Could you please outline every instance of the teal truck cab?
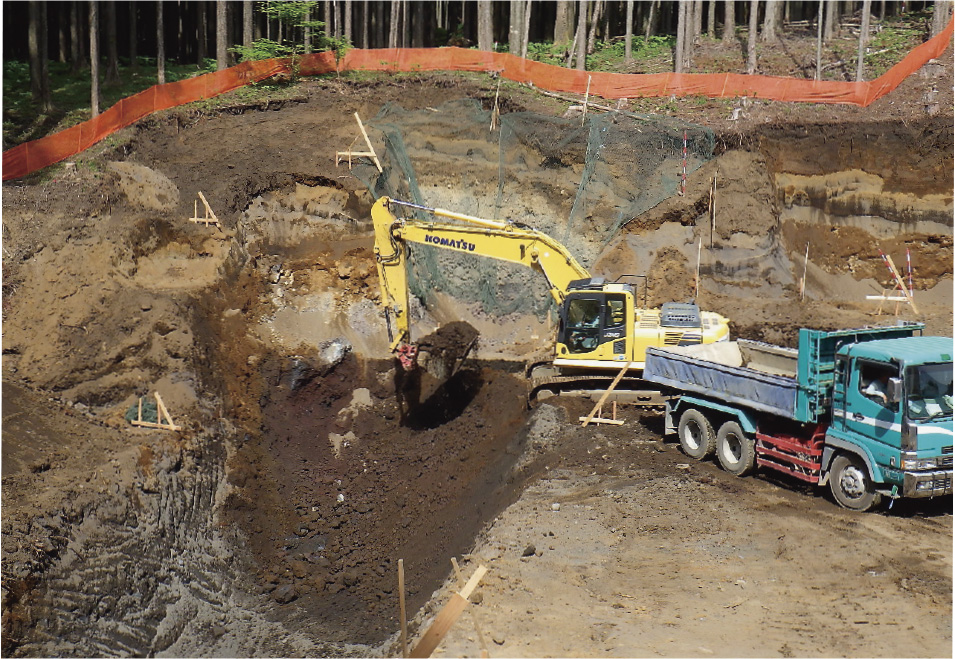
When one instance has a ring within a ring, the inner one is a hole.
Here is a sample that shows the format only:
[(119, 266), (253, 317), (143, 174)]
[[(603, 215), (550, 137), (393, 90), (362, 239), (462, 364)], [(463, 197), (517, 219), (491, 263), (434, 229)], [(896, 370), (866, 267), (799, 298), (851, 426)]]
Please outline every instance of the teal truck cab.
[(798, 350), (745, 340), (718, 344), (672, 348), (650, 348), (643, 378), (663, 386), (668, 394), (666, 432), (677, 432), (684, 452), (701, 460), (715, 453), (724, 469), (741, 477), (758, 468), (773, 469), (815, 484), (828, 485), (835, 500), (844, 507), (862, 511), (877, 505), (883, 497), (931, 497), (952, 494), (953, 422), (953, 338), (920, 336), (924, 325), (910, 324), (900, 326), (832, 331), (800, 329)]

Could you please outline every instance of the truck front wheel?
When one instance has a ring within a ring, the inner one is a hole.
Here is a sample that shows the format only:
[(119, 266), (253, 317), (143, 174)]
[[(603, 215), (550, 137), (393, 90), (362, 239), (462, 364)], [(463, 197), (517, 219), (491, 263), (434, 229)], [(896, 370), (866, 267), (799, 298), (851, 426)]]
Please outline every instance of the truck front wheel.
[(716, 441), (716, 452), (719, 461), (724, 470), (736, 476), (745, 476), (753, 470), (755, 463), (755, 449), (753, 440), (747, 436), (736, 422), (728, 421), (720, 427)]
[(688, 409), (681, 415), (678, 427), (679, 440), (682, 448), (688, 456), (697, 460), (701, 460), (713, 454), (715, 450), (716, 443), (713, 429), (711, 424), (701, 412), (695, 409)]
[(874, 486), (865, 463), (858, 456), (842, 453), (834, 458), (830, 468), (829, 483), (832, 494), (838, 504), (845, 508), (861, 512), (866, 511), (881, 502), (881, 495), (875, 492)]

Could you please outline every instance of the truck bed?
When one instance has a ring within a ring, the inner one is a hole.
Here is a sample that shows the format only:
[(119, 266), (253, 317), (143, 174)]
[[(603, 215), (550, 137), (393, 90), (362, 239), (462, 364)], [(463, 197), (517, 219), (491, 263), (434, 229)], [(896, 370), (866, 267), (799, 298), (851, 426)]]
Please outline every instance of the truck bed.
[(797, 418), (797, 351), (754, 341), (739, 341), (666, 348), (650, 348), (647, 352), (644, 379), (686, 393), (691, 393), (724, 402), (793, 419)]

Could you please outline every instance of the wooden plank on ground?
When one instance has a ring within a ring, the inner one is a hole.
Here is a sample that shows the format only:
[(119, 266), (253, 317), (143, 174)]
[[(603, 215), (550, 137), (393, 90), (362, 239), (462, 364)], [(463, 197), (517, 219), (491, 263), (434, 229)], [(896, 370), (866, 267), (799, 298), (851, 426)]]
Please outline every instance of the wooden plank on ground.
[(591, 423), (598, 410), (600, 409), (607, 398), (620, 381), (632, 364), (634, 362), (630, 361), (624, 366), (612, 382), (610, 386), (607, 390), (601, 397), (588, 416), (583, 421), (582, 426), (586, 426)]

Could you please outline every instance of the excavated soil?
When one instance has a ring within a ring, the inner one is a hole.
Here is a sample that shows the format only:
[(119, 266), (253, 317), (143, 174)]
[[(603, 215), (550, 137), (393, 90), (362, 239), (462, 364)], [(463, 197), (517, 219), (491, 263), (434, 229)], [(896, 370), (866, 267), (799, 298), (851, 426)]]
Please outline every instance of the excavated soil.
[[(591, 403), (570, 398), (527, 409), (523, 364), (546, 356), (554, 328), (550, 318), (531, 312), (497, 316), (445, 290), (412, 309), (415, 332), (427, 349), (414, 375), (395, 367), (380, 311), (369, 214), (373, 196), (334, 156), (357, 136), (352, 113), (371, 118), (389, 101), (423, 113), (441, 113), (446, 101), (474, 99), (490, 110), (497, 83), (488, 77), (440, 75), (305, 81), (296, 101), (210, 113), (184, 108), (150, 117), (66, 165), (3, 187), (3, 653), (12, 656), (328, 656), (398, 655), (397, 562), (403, 559), (412, 635), (421, 634), (457, 584), (449, 560), (458, 557), (466, 578), (478, 563), (490, 567), (472, 610), (453, 627), (438, 655), (490, 656), (951, 656), (952, 499), (902, 503), (863, 516), (844, 512), (819, 491), (768, 475), (735, 480), (711, 464), (690, 463), (674, 444), (661, 440), (662, 420), (655, 410), (621, 409), (624, 426), (579, 427)], [(678, 103), (677, 115), (715, 131), (716, 151), (687, 180), (687, 190), (632, 218), (593, 260), (595, 275), (649, 274), (648, 303), (690, 299), (731, 319), (732, 335), (793, 345), (799, 327), (833, 328), (920, 319), (931, 333), (952, 336), (952, 68), (949, 56), (869, 108), (791, 106), (757, 101)], [(468, 212), (496, 194), (498, 182), (477, 174), (498, 166), (450, 139), (433, 141), (415, 171), (432, 204)], [(534, 219), (567, 212), (585, 153), (542, 143), (522, 151), (527, 197), (512, 204)], [(879, 250), (901, 265), (911, 253), (918, 311), (865, 300), (891, 287)], [(159, 391), (180, 431), (132, 428), (125, 416), (140, 398)], [(504, 94), (503, 111), (562, 114), (568, 105), (519, 87)], [(188, 222), (200, 190), (223, 222), (220, 230)], [(922, 98), (935, 84), (945, 116), (928, 114)], [(717, 179), (715, 227), (708, 218), (710, 180)], [(500, 280), (520, 297), (526, 284)]]

